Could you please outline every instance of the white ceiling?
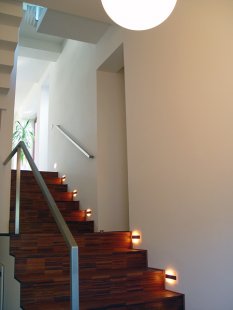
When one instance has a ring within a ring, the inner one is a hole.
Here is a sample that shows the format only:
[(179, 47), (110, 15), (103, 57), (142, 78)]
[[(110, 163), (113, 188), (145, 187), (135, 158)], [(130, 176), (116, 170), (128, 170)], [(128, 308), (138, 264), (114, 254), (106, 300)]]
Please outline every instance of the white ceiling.
[[(95, 20), (103, 22), (112, 23), (110, 19), (105, 12), (102, 6), (101, 1), (102, 0), (29, 0), (31, 1), (26, 1), (26, 2), (31, 3), (49, 8), (50, 9), (56, 10), (62, 12), (68, 13), (73, 15), (85, 17)], [(23, 2), (22, 0), (18, 0), (18, 1)]]

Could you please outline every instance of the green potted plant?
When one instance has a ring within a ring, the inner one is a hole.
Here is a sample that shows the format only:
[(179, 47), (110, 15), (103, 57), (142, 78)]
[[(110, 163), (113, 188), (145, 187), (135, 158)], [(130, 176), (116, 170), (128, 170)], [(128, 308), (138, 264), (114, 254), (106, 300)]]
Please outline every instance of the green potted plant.
[[(31, 122), (31, 120), (28, 120), (24, 122), (16, 121), (15, 130), (13, 133), (13, 147), (14, 147), (21, 141), (23, 141), (31, 154), (33, 149), (34, 134)], [(23, 164), (25, 156), (23, 152), (21, 152), (21, 161)]]

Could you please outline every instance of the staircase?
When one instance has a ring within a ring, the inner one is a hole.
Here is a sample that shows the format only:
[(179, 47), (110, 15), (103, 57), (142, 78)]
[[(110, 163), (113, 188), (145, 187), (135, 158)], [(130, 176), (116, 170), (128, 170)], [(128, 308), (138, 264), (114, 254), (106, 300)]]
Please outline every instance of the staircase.
[(2, 126), (2, 111), (5, 111), (11, 108), (6, 100), (9, 90), (12, 85), (11, 80), (11, 75), (14, 64), (14, 55), (18, 40), (19, 25), (20, 25), (22, 17), (22, 3), (17, 1), (11, 0), (0, 0), (0, 131)]
[(10, 82), (11, 72), (13, 68), (14, 64), (14, 52), (18, 42), (18, 35), (19, 27), (22, 17), (22, 4), (19, 2), (11, 0), (0, 0), (0, 95), (6, 95), (9, 90), (10, 86)]
[[(79, 210), (79, 201), (73, 201), (73, 193), (67, 191), (67, 185), (63, 184), (57, 173), (51, 172), (42, 172), (42, 175), (79, 246), (80, 306), (80, 310), (95, 309), (122, 309), (135, 310), (139, 309), (156, 310), (184, 310), (184, 295), (165, 290), (165, 275), (163, 270), (148, 268), (147, 263), (147, 251), (132, 249), (131, 232), (94, 232), (94, 222), (86, 219), (86, 211)], [(18, 236), (14, 235), (14, 218), (15, 196), (16, 173), (12, 170), (11, 197), (11, 210), (10, 223), (11, 239), (10, 252), (15, 258), (15, 277), (21, 284), (21, 307), (25, 310), (61, 310), (70, 309), (69, 299), (70, 295), (69, 253), (64, 241), (58, 230), (31, 172), (27, 171), (21, 171), (21, 224), (20, 229), (22, 233)]]

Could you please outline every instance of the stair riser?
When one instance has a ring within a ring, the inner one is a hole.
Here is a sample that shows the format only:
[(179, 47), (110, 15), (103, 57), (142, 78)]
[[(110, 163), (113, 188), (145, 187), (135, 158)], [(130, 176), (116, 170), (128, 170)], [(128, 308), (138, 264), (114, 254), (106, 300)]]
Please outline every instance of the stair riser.
[[(22, 209), (20, 213), (20, 221), (21, 223), (28, 222), (36, 222), (36, 223), (40, 222), (46, 218), (46, 222), (54, 222), (54, 218), (49, 210), (48, 206), (46, 206), (48, 207), (38, 211), (39, 210), (28, 210)], [(60, 210), (65, 220), (70, 221), (68, 220), (79, 221), (86, 221), (86, 212), (84, 211), (79, 211), (79, 210), (71, 212)], [(10, 218), (14, 220), (15, 212), (16, 211), (11, 211), (10, 214)]]
[[(86, 250), (91, 251), (96, 254), (102, 251), (112, 251), (115, 249), (123, 249), (127, 250), (132, 248), (131, 239), (131, 233), (127, 232), (119, 232), (115, 233), (115, 232), (98, 233), (89, 233), (82, 235), (76, 236), (76, 240), (79, 247), (81, 249), (85, 248)], [(29, 244), (39, 244), (42, 246), (53, 246), (59, 244), (63, 244), (64, 240), (60, 233), (56, 234), (49, 234), (41, 231), (40, 233), (36, 234), (25, 234), (21, 233), (20, 236), (12, 236), (11, 240), (11, 244), (16, 246), (17, 242), (20, 248), (24, 243)]]
[[(147, 255), (146, 251), (140, 251), (133, 253), (129, 252), (125, 253), (106, 253), (94, 255), (87, 254), (83, 253), (83, 249), (79, 248), (79, 264), (80, 270), (91, 271), (111, 270), (115, 270), (143, 268), (147, 268)], [(11, 244), (11, 254), (19, 258), (40, 258), (42, 255), (44, 258), (49, 257), (63, 257), (70, 254), (67, 247), (64, 243), (52, 247), (46, 246), (42, 247), (37, 245), (30, 242), (26, 243), (25, 242), (20, 244), (21, 251), (19, 249), (19, 245)]]
[[(26, 212), (29, 211), (29, 212), (33, 211), (44, 210), (48, 211), (48, 205), (45, 200), (36, 201), (32, 201), (29, 199), (22, 199), (22, 196), (20, 200), (21, 203), (20, 204), (21, 210)], [(58, 207), (61, 212), (65, 212), (67, 215), (71, 212), (75, 212), (79, 210), (79, 205), (78, 201), (66, 201), (62, 202), (56, 202), (57, 207)], [(11, 202), (11, 211), (14, 212), (15, 208), (15, 199), (12, 199)]]
[[(134, 274), (127, 273), (123, 274), (121, 272), (119, 276), (110, 277), (112, 275), (100, 277), (93, 276), (88, 279), (82, 279), (82, 276), (80, 276), (80, 301), (83, 302), (90, 299), (90, 295), (94, 298), (97, 296), (101, 296), (102, 299), (106, 297), (114, 300), (114, 294), (122, 294), (122, 300), (124, 300), (129, 292), (134, 292), (137, 294), (145, 294), (145, 292), (152, 292), (159, 291), (164, 289), (164, 275), (156, 272), (150, 273), (145, 272)], [(68, 290), (64, 290), (64, 287), (68, 287), (69, 284), (62, 283), (62, 285), (59, 285), (51, 280), (50, 281), (48, 276), (47, 285), (41, 286), (43, 285), (37, 282), (37, 289), (40, 288), (39, 290), (35, 290), (32, 292), (31, 290), (34, 285), (30, 283), (31, 284), (26, 285), (26, 284), (21, 285), (22, 291), (22, 295), (24, 302), (33, 302), (38, 298), (42, 301), (52, 297), (48, 294), (47, 290), (53, 285), (53, 298), (59, 297), (63, 299), (70, 295), (69, 294)], [(20, 275), (17, 275), (17, 279), (21, 280), (20, 279)]]
[[(51, 195), (52, 194), (55, 201), (72, 201), (73, 199), (73, 193), (71, 192), (59, 192), (51, 191)], [(38, 201), (38, 203), (42, 200), (43, 202), (43, 197), (42, 193), (38, 192), (31, 193), (30, 191), (21, 192), (22, 201), (24, 199), (26, 199), (36, 201)], [(12, 203), (14, 203), (15, 199), (15, 195), (13, 191), (12, 198)]]
[(55, 276), (64, 275), (69, 275), (70, 263), (69, 256), (67, 252), (64, 257), (60, 256), (55, 257), (39, 258), (16, 258), (16, 263), (15, 274), (18, 280), (20, 281), (20, 275), (24, 276), (28, 272), (32, 275), (38, 274), (47, 276), (47, 277), (52, 279), (54, 275)]
[(82, 254), (82, 249), (80, 249), (80, 270), (92, 271), (109, 270), (119, 270), (126, 269), (147, 268), (147, 255), (146, 251), (139, 252), (117, 253), (111, 253), (107, 254), (105, 253), (101, 254), (101, 251), (95, 255), (90, 255)]
[(69, 300), (70, 298), (70, 291), (69, 284), (63, 284), (63, 283), (59, 285), (58, 283), (50, 282), (52, 283), (42, 284), (37, 284), (39, 283), (32, 285), (33, 284), (27, 285), (21, 284), (21, 305), (26, 305), (29, 303), (35, 302), (35, 303), (39, 302), (43, 302), (60, 301)]
[[(43, 232), (58, 234), (59, 230), (56, 223), (50, 222), (52, 223), (41, 222), (35, 223), (27, 222), (29, 223), (22, 222), (20, 226), (20, 233), (24, 234), (28, 233), (29, 234), (34, 234), (38, 233)], [(94, 223), (90, 221), (88, 222), (82, 222), (68, 223), (68, 227), (70, 228), (71, 232), (75, 234), (84, 233), (89, 233), (93, 232), (94, 227)], [(10, 232), (14, 232), (14, 223), (10, 221)]]
[(82, 278), (82, 272), (81, 270), (80, 279), (80, 295), (81, 301), (88, 300), (92, 296), (94, 297), (100, 295), (103, 297), (106, 296), (110, 296), (116, 294), (122, 294), (122, 299), (127, 296), (128, 292), (134, 292), (140, 294), (147, 292), (152, 292), (159, 291), (164, 289), (164, 272), (139, 272), (134, 274), (129, 271), (124, 273), (119, 271), (118, 275), (116, 274), (112, 275), (107, 273), (101, 276), (99, 276), (88, 274), (90, 276), (85, 275), (85, 279)]
[[(42, 171), (40, 171), (40, 173), (44, 179), (49, 178), (58, 178), (58, 172)], [(34, 176), (32, 172), (33, 171), (22, 170), (21, 173), (21, 177), (27, 177), (31, 178), (30, 177), (34, 178)], [(11, 171), (11, 176), (14, 177), (15, 177), (16, 173), (16, 171), (14, 170)]]
[[(35, 193), (42, 192), (37, 184), (22, 182), (20, 189), (22, 195), (24, 195), (24, 193), (28, 193), (28, 192), (33, 194)], [(51, 192), (52, 192), (56, 193), (57, 191), (60, 192), (66, 192), (67, 190), (67, 185), (65, 184), (47, 184), (47, 186)], [(14, 183), (12, 183), (11, 186), (11, 188), (13, 192), (16, 191), (16, 188)]]
[[(106, 243), (99, 243), (98, 252), (95, 244), (86, 248), (86, 242), (81, 242), (81, 239), (85, 239), (86, 235), (84, 235), (76, 238), (79, 248), (79, 253), (81, 257), (81, 261), (83, 267), (87, 268), (89, 266), (91, 269), (96, 260), (96, 266), (105, 264), (100, 261), (106, 259), (106, 265), (112, 265), (112, 267), (119, 265), (119, 262), (122, 258), (124, 262), (122, 265), (125, 265), (125, 261), (130, 260), (133, 264), (133, 269), (135, 264), (139, 264), (139, 261), (146, 263), (147, 259), (147, 252), (144, 250), (131, 251), (129, 246), (125, 247), (126, 248), (121, 247), (124, 252), (122, 254), (114, 243), (113, 244), (109, 243), (107, 248)], [(23, 256), (30, 257), (30, 254), (36, 253), (44, 255), (45, 252), (48, 256), (51, 253), (58, 251), (63, 253), (67, 248), (64, 240), (61, 234), (58, 233), (57, 235), (53, 234), (50, 235), (46, 234), (22, 234), (19, 236), (11, 236), (11, 253), (14, 255), (19, 255)], [(82, 262), (85, 258), (86, 264)], [(114, 251), (114, 248), (118, 250), (118, 252)], [(100, 234), (94, 234), (98, 236)], [(114, 263), (111, 263), (113, 259)]]

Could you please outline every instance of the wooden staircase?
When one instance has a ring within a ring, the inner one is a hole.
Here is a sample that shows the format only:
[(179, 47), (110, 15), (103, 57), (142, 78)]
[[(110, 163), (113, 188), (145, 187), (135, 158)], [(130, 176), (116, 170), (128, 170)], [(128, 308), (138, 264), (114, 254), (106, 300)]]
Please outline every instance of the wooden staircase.
[[(51, 172), (42, 172), (43, 177), (78, 244), (79, 248), (80, 270), (80, 310), (93, 309), (126, 309), (135, 310), (140, 309), (155, 310), (184, 310), (184, 295), (165, 290), (165, 274), (163, 270), (148, 268), (147, 261), (147, 251), (132, 249), (131, 232), (94, 232), (94, 222), (86, 219), (86, 211), (79, 210), (79, 203), (73, 200), (73, 194), (67, 191), (67, 185), (63, 184), (57, 173)], [(11, 215), (10, 220), (11, 242), (10, 250), (15, 259), (15, 277), (21, 284), (21, 307), (25, 310), (58, 310), (70, 309), (70, 280), (69, 269), (70, 265), (68, 248), (58, 230), (31, 172), (22, 170), (21, 177), (21, 233), (18, 237), (14, 235), (14, 221), (15, 185), (16, 173), (12, 170), (11, 203)]]

